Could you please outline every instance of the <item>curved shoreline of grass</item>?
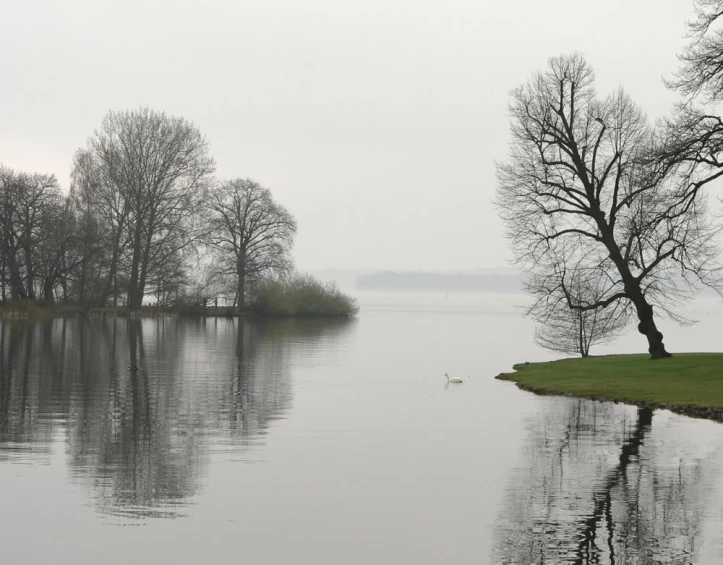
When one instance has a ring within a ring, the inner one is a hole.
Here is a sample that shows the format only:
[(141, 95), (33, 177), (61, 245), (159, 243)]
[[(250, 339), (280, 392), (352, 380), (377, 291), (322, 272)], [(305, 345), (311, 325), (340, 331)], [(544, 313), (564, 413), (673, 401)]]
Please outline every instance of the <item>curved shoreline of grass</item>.
[(569, 396), (624, 403), (653, 408), (661, 408), (689, 416), (723, 421), (723, 353), (683, 353), (668, 359), (650, 360), (649, 355), (617, 355), (559, 360), (545, 363), (523, 363), (512, 366), (515, 372), (498, 374), (497, 379), (515, 382), (519, 388), (539, 394)]

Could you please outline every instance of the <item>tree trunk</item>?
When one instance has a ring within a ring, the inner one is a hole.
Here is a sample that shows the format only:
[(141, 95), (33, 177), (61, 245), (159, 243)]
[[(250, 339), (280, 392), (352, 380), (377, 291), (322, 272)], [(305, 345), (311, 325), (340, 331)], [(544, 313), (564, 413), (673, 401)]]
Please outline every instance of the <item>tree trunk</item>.
[(139, 284), (139, 278), (140, 262), (142, 250), (142, 244), (140, 224), (139, 222), (135, 230), (133, 245), (131, 270), (129, 283), (128, 306), (130, 310), (140, 308), (143, 295), (139, 295), (140, 291)]
[(148, 221), (148, 227), (146, 235), (142, 243), (141, 255), (139, 267), (139, 274), (137, 291), (138, 295), (138, 308), (142, 307), (150, 262), (150, 257), (156, 216), (155, 212), (151, 212)]
[(580, 354), (584, 358), (588, 356), (588, 348), (586, 347), (584, 327), (584, 315), (583, 311), (577, 311), (578, 320), (577, 318), (578, 328), (578, 346)]
[(615, 241), (611, 229), (601, 220), (598, 224), (601, 230), (605, 234), (604, 241), (612, 259), (615, 264), (623, 282), (626, 294), (635, 307), (639, 321), (638, 332), (646, 336), (649, 346), (648, 350), (651, 355), (651, 359), (659, 359), (673, 356), (665, 350), (663, 342), (663, 334), (659, 332), (654, 321), (653, 308), (647, 301), (641, 289), (639, 280), (631, 273), (629, 266), (625, 261)]
[[(81, 267), (79, 279), (79, 292), (78, 301), (81, 305), (85, 303), (85, 292), (87, 273), (87, 255), (81, 262)], [(64, 292), (65, 294), (65, 287)]]
[(245, 273), (241, 272), (238, 276), (238, 288), (237, 292), (239, 297), (238, 300), (239, 307), (242, 311), (244, 309), (246, 304), (245, 301)]
[(143, 301), (145, 294), (146, 279), (147, 273), (147, 269), (142, 266), (140, 271), (139, 278), (138, 289), (137, 287), (138, 298), (137, 307), (140, 308), (143, 306)]
[(647, 303), (643, 296), (639, 305), (635, 300), (634, 302), (640, 322), (638, 325), (638, 332), (645, 335), (649, 344), (649, 352), (651, 355), (651, 359), (659, 359), (673, 356), (672, 354), (666, 351), (663, 342), (663, 334), (659, 332), (655, 323), (653, 315), (653, 307)]
[(117, 275), (118, 263), (120, 259), (121, 249), (120, 241), (121, 237), (121, 230), (118, 228), (114, 228), (113, 235), (113, 245), (110, 264), (107, 278), (97, 305), (101, 307), (105, 306), (112, 290), (113, 292), (113, 305), (117, 307)]
[(6, 281), (7, 273), (5, 257), (4, 249), (5, 249), (3, 241), (3, 246), (0, 250), (0, 283), (1, 299), (3, 303), (6, 299)]
[(18, 264), (13, 252), (9, 251), (6, 256), (8, 264), (11, 293), (11, 300), (22, 300), (28, 298), (20, 276)]
[(23, 246), (26, 262), (26, 279), (27, 297), (32, 300), (36, 299), (34, 285), (34, 271), (33, 258), (31, 246), (31, 234), (26, 234)]
[[(69, 301), (69, 293), (67, 275), (61, 275), (60, 282), (63, 293), (63, 304), (67, 306)], [(83, 304), (82, 300), (79, 304)]]
[(53, 279), (50, 277), (44, 281), (43, 287), (43, 291), (44, 303), (47, 305), (53, 305), (55, 301), (54, 292), (53, 293), (54, 288)]
[(246, 261), (245, 252), (242, 251), (239, 255), (237, 261), (238, 287), (237, 291), (238, 293), (238, 299), (239, 309), (242, 310), (244, 309), (246, 304), (245, 299), (245, 281), (246, 277), (245, 266)]

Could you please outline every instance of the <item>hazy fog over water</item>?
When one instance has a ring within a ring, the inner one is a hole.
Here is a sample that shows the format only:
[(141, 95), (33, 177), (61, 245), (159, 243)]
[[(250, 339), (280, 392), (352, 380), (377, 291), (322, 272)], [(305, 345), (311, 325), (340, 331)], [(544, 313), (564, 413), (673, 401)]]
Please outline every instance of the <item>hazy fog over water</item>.
[(97, 3), (89, 0), (43, 1), (3, 5), (0, 34), (0, 162), (15, 169), (54, 173), (67, 188), (72, 157), (109, 111), (147, 106), (189, 119), (210, 139), (219, 177), (250, 176), (272, 189), (275, 195), (296, 217), (300, 226), (295, 252), (299, 268), (452, 269), (504, 266), (509, 256), (492, 200), (495, 185), (493, 160), (506, 156), (508, 92), (541, 67), (550, 56), (578, 50), (584, 53), (597, 73), (599, 91), (604, 94), (621, 84), (652, 118), (666, 113), (676, 98), (660, 81), (677, 67), (676, 55), (683, 45), (684, 21), (692, 15), (691, 2), (650, 0), (583, 3), (565, 0), (511, 2), (374, 0), (362, 3), (277, 0), (265, 2), (202, 1)]

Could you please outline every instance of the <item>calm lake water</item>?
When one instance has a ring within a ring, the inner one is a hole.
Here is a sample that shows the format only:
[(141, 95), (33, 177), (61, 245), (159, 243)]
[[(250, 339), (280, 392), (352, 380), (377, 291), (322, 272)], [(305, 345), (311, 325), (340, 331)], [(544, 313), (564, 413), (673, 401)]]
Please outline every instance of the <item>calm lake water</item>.
[[(38, 323), (0, 322), (0, 556), (2, 563), (118, 564), (203, 563), (299, 564), (674, 563), (723, 563), (723, 425), (621, 405), (531, 395), (493, 377), (516, 362), (556, 357), (532, 344), (532, 325), (511, 305), (522, 301), (518, 295), (360, 295), (362, 311), (357, 321), (343, 322), (284, 320), (255, 323), (225, 319), (59, 320)], [(717, 302), (699, 301), (687, 310), (702, 322), (690, 329), (662, 323), (669, 350), (720, 350), (723, 310)], [(644, 340), (636, 335), (597, 352), (642, 350)], [(464, 384), (445, 387), (444, 372), (465, 377)]]

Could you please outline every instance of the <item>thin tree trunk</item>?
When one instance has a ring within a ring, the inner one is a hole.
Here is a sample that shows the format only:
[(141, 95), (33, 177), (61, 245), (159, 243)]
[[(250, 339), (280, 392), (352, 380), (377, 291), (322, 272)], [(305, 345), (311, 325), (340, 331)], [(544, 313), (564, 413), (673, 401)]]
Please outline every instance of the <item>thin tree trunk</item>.
[(238, 285), (238, 299), (239, 307), (242, 311), (244, 309), (246, 304), (245, 297), (245, 286), (246, 278), (245, 265), (246, 261), (245, 252), (241, 251), (238, 257), (237, 263)]
[(53, 278), (49, 277), (45, 279), (43, 286), (43, 297), (45, 305), (52, 305), (55, 303)]
[(151, 213), (148, 223), (148, 230), (143, 245), (141, 259), (139, 269), (138, 298), (138, 308), (142, 306), (147, 278), (150, 259), (153, 232), (152, 229), (155, 223), (155, 213)]
[(27, 297), (32, 300), (36, 298), (34, 286), (34, 271), (33, 258), (31, 246), (31, 235), (28, 230), (24, 236), (24, 240), (22, 245), (26, 262), (26, 287)]
[(141, 247), (142, 242), (141, 235), (140, 223), (138, 223), (135, 230), (133, 245), (130, 278), (129, 284), (128, 305), (129, 309), (135, 309), (140, 308), (140, 302), (141, 298), (139, 295), (140, 290), (139, 285), (139, 275), (141, 255), (142, 250)]
[[(61, 287), (63, 292), (63, 302), (67, 307), (69, 300), (69, 296), (67, 276), (65, 275), (61, 275), (60, 280)], [(79, 304), (83, 304), (82, 300)]]
[[(87, 265), (87, 253), (84, 258), (81, 262), (80, 278), (79, 283), (79, 292), (78, 301), (81, 305), (85, 303), (85, 292)], [(64, 291), (65, 294), (65, 288)]]
[(0, 284), (1, 298), (3, 302), (6, 300), (6, 281), (7, 273), (5, 255), (5, 245), (3, 241), (3, 246), (0, 250)]
[(22, 300), (27, 298), (27, 294), (20, 275), (19, 268), (14, 254), (11, 249), (7, 254), (11, 292), (11, 300)]
[(113, 293), (113, 303), (114, 307), (117, 306), (117, 275), (118, 263), (120, 259), (121, 249), (120, 243), (121, 233), (120, 228), (115, 228), (113, 236), (113, 246), (110, 265), (107, 278), (102, 292), (98, 300), (98, 306), (104, 307), (112, 291)]

